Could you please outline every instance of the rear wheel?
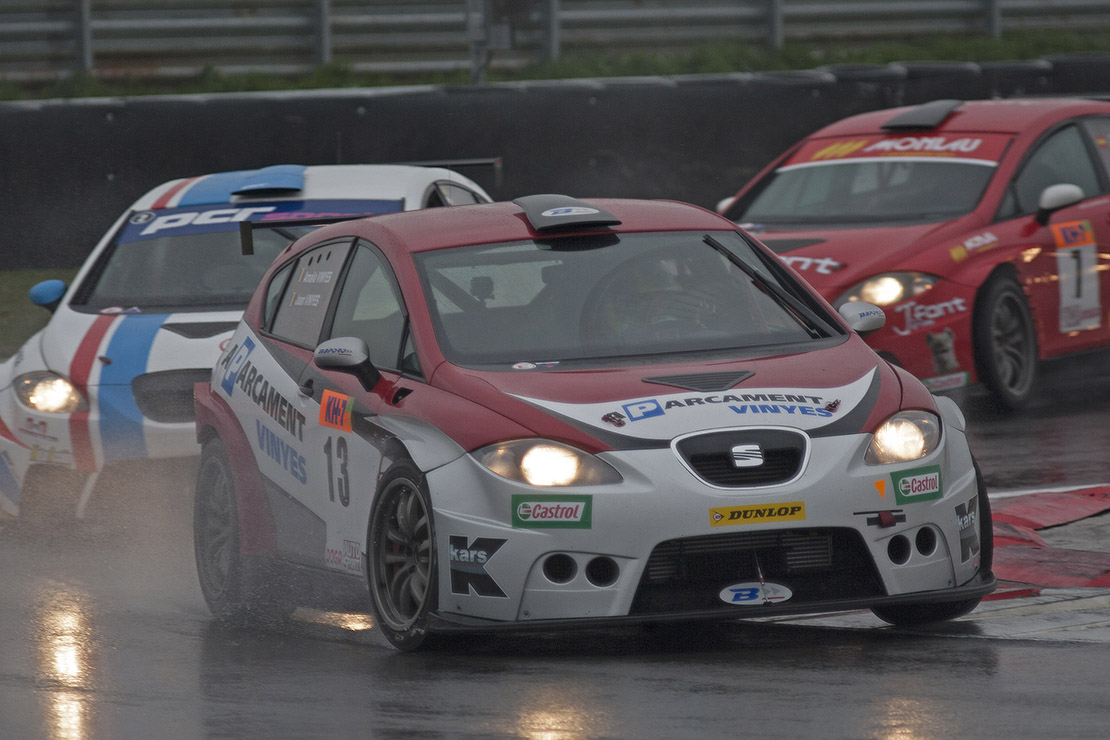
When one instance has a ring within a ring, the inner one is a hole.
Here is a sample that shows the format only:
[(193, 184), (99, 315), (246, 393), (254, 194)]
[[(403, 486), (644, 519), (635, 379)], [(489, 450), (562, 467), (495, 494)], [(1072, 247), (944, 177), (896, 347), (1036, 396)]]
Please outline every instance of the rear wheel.
[(432, 510), (429, 496), (419, 471), (410, 462), (398, 462), (385, 474), (371, 512), (368, 539), (369, 583), (376, 624), (389, 642), (399, 649), (409, 651), (430, 646), (426, 621), (437, 605), (436, 557)]
[(1009, 409), (1017, 409), (1024, 405), (1031, 395), (1036, 379), (1038, 359), (1037, 338), (1032, 316), (1025, 295), (1016, 281), (1008, 277), (998, 276), (990, 280), (982, 290), (976, 304), (973, 327), (977, 369), (980, 379), (996, 399)]
[[(970, 613), (980, 604), (981, 598), (976, 598), (947, 602), (919, 604), (902, 604), (872, 607), (872, 612), (884, 621), (897, 626), (909, 626), (951, 620)], [(976, 518), (979, 531), (980, 563), (979, 572), (985, 574), (993, 568), (993, 524), (989, 500), (981, 472), (976, 463), (975, 468), (977, 477)]]
[(244, 574), (239, 545), (239, 516), (233, 476), (225, 446), (217, 437), (204, 444), (197, 479), (194, 506), (194, 549), (200, 587), (209, 609), (216, 618), (227, 623), (261, 625), (282, 622), (293, 609), (273, 599), (261, 583), (252, 588)]

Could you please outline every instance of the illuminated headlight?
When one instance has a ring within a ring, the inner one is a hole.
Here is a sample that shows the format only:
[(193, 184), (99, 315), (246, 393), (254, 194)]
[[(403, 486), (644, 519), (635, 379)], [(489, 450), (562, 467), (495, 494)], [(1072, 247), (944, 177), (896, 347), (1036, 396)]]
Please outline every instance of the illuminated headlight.
[(909, 272), (893, 272), (874, 276), (854, 286), (836, 301), (837, 306), (845, 302), (862, 301), (881, 306), (888, 306), (913, 297), (931, 289), (938, 279), (936, 276), (923, 273)]
[(941, 435), (939, 418), (929, 412), (913, 410), (899, 412), (882, 424), (876, 431), (866, 454), (865, 461), (869, 464), (882, 464), (911, 461), (927, 456), (937, 448)]
[(479, 450), (472, 454), (488, 469), (505, 478), (543, 487), (616, 483), (622, 481), (619, 473), (603, 461), (592, 455), (564, 444), (548, 440), (528, 439), (495, 444)]
[(48, 413), (72, 413), (86, 410), (87, 406), (84, 398), (68, 380), (56, 374), (44, 371), (38, 371), (19, 376), (15, 381), (14, 386), (17, 394), (22, 403), (31, 409)]

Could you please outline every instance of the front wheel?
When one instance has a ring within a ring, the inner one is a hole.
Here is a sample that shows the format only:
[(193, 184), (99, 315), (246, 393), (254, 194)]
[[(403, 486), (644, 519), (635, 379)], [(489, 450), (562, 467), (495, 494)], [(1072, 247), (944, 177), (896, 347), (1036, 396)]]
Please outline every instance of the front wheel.
[(410, 462), (398, 462), (385, 474), (370, 515), (368, 542), (368, 564), (370, 592), (377, 625), (388, 641), (399, 650), (411, 651), (428, 646), (427, 619), (437, 606), (436, 555), (431, 500), (420, 472)]
[(1032, 315), (1021, 287), (1011, 278), (999, 276), (991, 279), (983, 289), (976, 303), (973, 327), (977, 371), (981, 380), (995, 398), (1008, 409), (1018, 409), (1030, 399), (1036, 379), (1038, 359), (1037, 338)]

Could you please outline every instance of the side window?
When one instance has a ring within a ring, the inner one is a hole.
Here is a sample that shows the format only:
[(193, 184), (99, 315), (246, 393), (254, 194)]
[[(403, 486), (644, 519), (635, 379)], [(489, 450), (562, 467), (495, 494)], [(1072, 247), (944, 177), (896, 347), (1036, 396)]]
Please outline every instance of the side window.
[(335, 287), (339, 281), (340, 273), (352, 242), (345, 240), (322, 245), (306, 252), (290, 265), (290, 277), (280, 295), (280, 301), (273, 309), (275, 313), (270, 331), (279, 338), (301, 346), (313, 348), (318, 344), (325, 317)]
[(270, 330), (282, 295), (284, 294), (286, 285), (295, 263), (295, 261), (288, 264), (275, 273), (268, 287), (264, 307), (264, 314), (262, 318), (262, 326), (268, 331)]
[[(339, 297), (329, 338), (352, 336), (362, 338), (367, 343), (372, 361), (377, 368), (399, 370), (402, 344), (405, 338), (405, 315), (394, 278), (384, 259), (377, 250), (363, 244), (357, 248)], [(405, 369), (409, 371), (414, 360), (409, 360)]]
[(1110, 117), (1084, 118), (1083, 125), (1094, 145), (1104, 173), (1110, 173)]
[(1013, 182), (1009, 193), (999, 214), (1002, 219), (1035, 213), (1038, 208), (1039, 198), (1045, 188), (1053, 184), (1070, 183), (1079, 186), (1087, 198), (1097, 194), (1101, 190), (1096, 170), (1080, 131), (1075, 125), (1069, 125), (1054, 133), (1041, 143), (1027, 160)]
[(448, 205), (459, 205), (474, 204), (481, 201), (476, 194), (469, 189), (457, 184), (449, 182), (437, 182), (436, 187), (443, 202)]

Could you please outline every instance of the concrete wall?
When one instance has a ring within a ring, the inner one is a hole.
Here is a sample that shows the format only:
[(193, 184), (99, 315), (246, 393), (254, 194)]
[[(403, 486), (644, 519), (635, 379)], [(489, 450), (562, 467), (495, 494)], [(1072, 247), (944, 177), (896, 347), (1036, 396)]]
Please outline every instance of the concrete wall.
[(789, 145), (820, 126), (856, 112), (947, 97), (974, 98), (1002, 95), (1110, 93), (1110, 54), (982, 65), (943, 62), (880, 66), (844, 66), (797, 72), (520, 83), (465, 87), (426, 87), (0, 103), (0, 263), (5, 267), (77, 267), (103, 231), (142, 191), (171, 178), (284, 163), (306, 164), (416, 161), (503, 156), (503, 182), (496, 187), (489, 173), (467, 171), (501, 200), (537, 192), (558, 192), (578, 196), (674, 198), (712, 207)]

